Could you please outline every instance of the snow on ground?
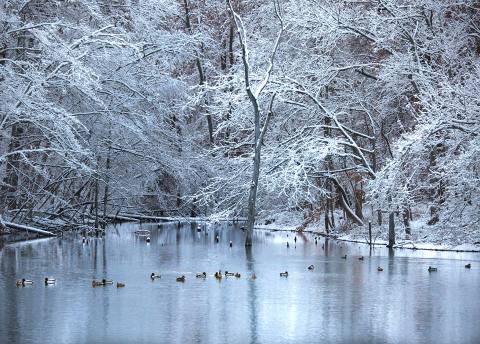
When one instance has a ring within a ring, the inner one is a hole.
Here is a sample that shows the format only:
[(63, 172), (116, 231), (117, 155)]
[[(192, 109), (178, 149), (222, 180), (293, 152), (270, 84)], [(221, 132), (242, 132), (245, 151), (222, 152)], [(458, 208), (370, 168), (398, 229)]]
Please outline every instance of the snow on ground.
[[(407, 248), (434, 250), (480, 251), (480, 228), (463, 228), (439, 224), (432, 226), (427, 225), (428, 217), (420, 217), (411, 222), (411, 235), (406, 234), (401, 218), (396, 216), (395, 220), (396, 226), (396, 246)], [(323, 218), (314, 222), (311, 222), (304, 226), (305, 222), (304, 212), (298, 211), (285, 211), (277, 213), (262, 213), (257, 220), (255, 227), (259, 229), (292, 231), (301, 229), (303, 226), (305, 231), (326, 235)], [(340, 240), (368, 243), (368, 225), (362, 226), (356, 226), (349, 223), (342, 218), (341, 213), (336, 213), (336, 228), (328, 234)], [(388, 218), (384, 217), (384, 223), (380, 226), (376, 223), (372, 223), (372, 241), (376, 244), (382, 244), (386, 245), (388, 242)]]

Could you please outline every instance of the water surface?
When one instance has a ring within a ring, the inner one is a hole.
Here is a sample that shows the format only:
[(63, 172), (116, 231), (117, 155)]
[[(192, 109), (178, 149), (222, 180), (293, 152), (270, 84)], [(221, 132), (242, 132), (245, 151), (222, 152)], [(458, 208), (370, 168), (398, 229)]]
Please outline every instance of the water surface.
[[(308, 343), (480, 343), (480, 255), (471, 253), (461, 253), (376, 249), (371, 252), (365, 245), (349, 244), (319, 239), (316, 245), (312, 234), (298, 235), (296, 245), (292, 233), (259, 231), (254, 234), (254, 246), (249, 252), (243, 247), (244, 233), (237, 225), (204, 225), (205, 231), (197, 232), (196, 225), (124, 224), (109, 228), (105, 238), (90, 238), (84, 245), (80, 236), (68, 236), (7, 245), (0, 249), (0, 343)], [(126, 287), (118, 289), (114, 286), (92, 288), (91, 280), (108, 278), (126, 283)], [(243, 277), (215, 280), (212, 274), (218, 269), (239, 272)], [(35, 280), (34, 286), (17, 288), (14, 281), (23, 277)], [(141, 227), (151, 231), (151, 243), (133, 233)], [(45, 287), (42, 282), (45, 275), (57, 278), (56, 286)], [(195, 273), (205, 271), (209, 274), (207, 280), (195, 279)], [(161, 279), (152, 282), (149, 277), (151, 272), (161, 273)], [(178, 275), (186, 275), (186, 283), (175, 282)], [(437, 273), (428, 273), (427, 268), (431, 265), (438, 268)], [(279, 271), (289, 271), (289, 278), (280, 278)], [(467, 262), (472, 262), (472, 270), (463, 268)], [(312, 272), (306, 269), (311, 263), (316, 267)], [(247, 278), (253, 273), (257, 275), (257, 280)], [(384, 272), (378, 272), (376, 266), (383, 266)]]

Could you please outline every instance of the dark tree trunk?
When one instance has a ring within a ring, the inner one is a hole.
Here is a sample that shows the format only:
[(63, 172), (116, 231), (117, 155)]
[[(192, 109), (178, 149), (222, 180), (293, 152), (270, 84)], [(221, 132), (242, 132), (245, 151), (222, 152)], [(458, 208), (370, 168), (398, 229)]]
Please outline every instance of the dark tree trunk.
[(379, 208), (379, 210), (377, 210), (377, 221), (378, 225), (380, 225), (381, 226), (383, 221), (382, 220), (382, 212)]
[[(15, 194), (18, 188), (18, 170), (20, 166), (19, 154), (9, 154), (6, 159), (6, 164), (5, 175), (3, 180), (2, 193), (2, 208), (8, 207), (14, 209), (17, 207), (17, 197)], [(8, 153), (12, 153), (18, 150), (20, 146), (20, 139), (24, 132), (24, 130), (21, 124), (13, 124), (11, 130), (11, 136), (10, 143), (8, 149)]]
[(402, 215), (403, 215), (403, 220), (406, 234), (410, 235), (411, 233), (410, 220), (410, 216), (408, 208), (404, 208)]
[(389, 226), (388, 243), (387, 247), (393, 247), (395, 244), (395, 220), (394, 218), (395, 214), (392, 210), (389, 215)]

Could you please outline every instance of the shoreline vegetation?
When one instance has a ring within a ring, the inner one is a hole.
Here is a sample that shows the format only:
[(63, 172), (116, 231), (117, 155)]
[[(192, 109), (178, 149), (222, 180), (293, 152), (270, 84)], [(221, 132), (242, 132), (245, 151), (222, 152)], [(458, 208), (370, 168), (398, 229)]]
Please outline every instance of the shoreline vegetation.
[[(298, 217), (295, 219), (294, 213), (290, 214), (289, 218), (297, 220), (294, 224), (285, 221), (285, 213), (282, 213), (279, 219), (270, 219), (260, 218), (255, 224), (254, 229), (257, 230), (287, 232), (306, 233), (338, 241), (367, 245), (370, 245), (366, 232), (368, 232), (366, 226), (360, 227), (352, 227), (340, 229), (335, 229), (328, 233), (323, 229), (321, 229), (319, 221), (307, 224), (298, 221)], [(118, 213), (120, 214), (107, 216), (103, 222), (103, 228), (110, 224), (123, 223), (127, 222), (138, 223), (170, 223), (199, 222), (209, 224), (214, 224), (222, 222), (242, 223), (246, 223), (246, 218), (242, 217), (223, 218), (209, 217), (208, 216), (200, 217), (150, 216), (152, 215), (126, 213)], [(97, 229), (88, 225), (80, 226), (67, 226), (62, 229), (58, 228), (49, 231), (29, 225), (19, 224), (7, 221), (2, 221), (2, 228), (0, 231), (0, 237), (6, 235), (13, 235), (20, 232), (34, 235), (34, 237), (29, 237), (18, 240), (13, 240), (13, 242), (39, 239), (41, 237), (54, 237), (63, 234), (64, 231), (76, 230), (87, 235), (102, 235), (104, 229)], [(480, 253), (480, 243), (465, 243), (457, 245), (441, 243), (434, 243), (397, 237), (397, 243), (391, 248), (398, 249), (455, 252), (463, 252)], [(378, 238), (379, 233), (377, 232), (375, 237), (372, 241), (371, 246), (388, 246), (388, 240)], [(268, 223), (262, 225), (260, 222)]]

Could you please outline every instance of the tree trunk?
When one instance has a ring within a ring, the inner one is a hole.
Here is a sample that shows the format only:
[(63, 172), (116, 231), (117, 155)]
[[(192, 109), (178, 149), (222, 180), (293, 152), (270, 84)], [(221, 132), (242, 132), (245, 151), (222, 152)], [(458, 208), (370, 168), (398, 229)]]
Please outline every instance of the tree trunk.
[(378, 225), (380, 225), (381, 226), (383, 221), (382, 220), (382, 212), (379, 208), (379, 210), (377, 210), (377, 221)]
[(109, 144), (108, 150), (105, 167), (105, 185), (104, 190), (103, 209), (103, 213), (104, 223), (106, 223), (105, 221), (107, 213), (108, 207), (109, 186), (109, 173), (111, 162), (111, 144)]
[(363, 220), (363, 190), (354, 189), (355, 209), (355, 215), (359, 218)]
[(257, 193), (260, 168), (261, 155), (260, 128), (260, 115), (257, 102), (252, 102), (254, 107), (255, 143), (254, 161), (252, 178), (249, 195), (248, 202), (247, 227), (247, 233), (246, 237), (245, 246), (252, 246), (252, 236), (255, 219), (255, 209)]
[(99, 179), (98, 174), (95, 174), (95, 180), (94, 189), (95, 187), (94, 194), (94, 204), (95, 224), (95, 228), (97, 229), (97, 233), (98, 235), (99, 223), (98, 213), (99, 201)]
[[(202, 86), (205, 84), (206, 79), (202, 63), (199, 56), (197, 52), (195, 52), (196, 60), (196, 64), (199, 75), (199, 85)], [(188, 0), (184, 0), (185, 20), (185, 26), (189, 33), (193, 33), (192, 32), (190, 17), (190, 8)], [(212, 145), (214, 141), (213, 134), (213, 125), (212, 116), (205, 110), (207, 121), (208, 130), (209, 136), (209, 141)]]
[(403, 215), (403, 220), (406, 234), (410, 235), (411, 233), (410, 220), (410, 216), (408, 208), (404, 208), (402, 215)]
[(395, 215), (393, 211), (389, 213), (389, 231), (388, 240), (389, 242), (387, 246), (392, 248), (395, 243), (395, 222), (394, 217)]
[(357, 224), (361, 226), (364, 224), (361, 218), (359, 218), (351, 208), (349, 202), (348, 204), (348, 200), (346, 192), (343, 188), (339, 183), (336, 178), (330, 177), (331, 181), (332, 180), (336, 187), (338, 193), (340, 197), (340, 204), (344, 211), (346, 216)]
[[(9, 208), (15, 209), (17, 206), (17, 198), (15, 194), (18, 188), (18, 170), (20, 166), (19, 154), (12, 154), (7, 156), (6, 160), (6, 164), (5, 175), (3, 179), (2, 194), (2, 209)], [(24, 132), (23, 128), (21, 124), (13, 124), (11, 130), (11, 134), (10, 143), (8, 149), (8, 153), (15, 152), (20, 146), (20, 139)]]

